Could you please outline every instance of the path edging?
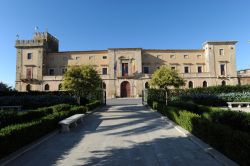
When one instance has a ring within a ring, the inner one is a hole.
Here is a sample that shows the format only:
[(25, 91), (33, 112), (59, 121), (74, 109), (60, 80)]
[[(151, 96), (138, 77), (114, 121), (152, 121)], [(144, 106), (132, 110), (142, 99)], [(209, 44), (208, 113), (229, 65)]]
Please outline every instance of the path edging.
[(164, 120), (172, 126), (178, 131), (185, 136), (190, 140), (197, 145), (204, 151), (214, 158), (219, 162), (224, 165), (229, 166), (237, 166), (239, 165), (227, 157), (223, 154), (218, 151), (197, 137), (192, 134), (188, 131), (177, 124), (171, 120), (166, 116), (164, 116), (156, 110), (153, 110), (151, 107), (143, 105), (147, 108), (151, 111), (152, 111), (160, 115), (163, 120)]

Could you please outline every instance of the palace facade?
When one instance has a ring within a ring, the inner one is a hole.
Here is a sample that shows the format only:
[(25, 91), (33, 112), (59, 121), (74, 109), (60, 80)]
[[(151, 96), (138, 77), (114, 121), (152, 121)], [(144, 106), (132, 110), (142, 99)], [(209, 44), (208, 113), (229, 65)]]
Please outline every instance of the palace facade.
[(148, 82), (153, 72), (162, 65), (168, 65), (171, 69), (176, 70), (186, 81), (186, 86), (182, 88), (205, 87), (219, 85), (234, 85), (238, 84), (235, 56), (235, 49), (236, 41), (210, 41), (203, 43), (202, 49), (154, 49), (132, 48), (110, 48), (106, 50), (80, 51), (65, 51), (61, 52), (58, 50), (59, 42), (56, 38), (47, 32), (36, 32), (32, 40), (16, 40), (16, 84), (15, 86), (17, 91), (56, 91), (60, 90), (64, 72), (66, 72), (68, 66), (89, 64), (94, 66), (100, 75), (103, 81), (103, 87), (106, 91), (108, 98), (123, 97), (137, 97), (141, 95), (143, 89), (148, 87)]

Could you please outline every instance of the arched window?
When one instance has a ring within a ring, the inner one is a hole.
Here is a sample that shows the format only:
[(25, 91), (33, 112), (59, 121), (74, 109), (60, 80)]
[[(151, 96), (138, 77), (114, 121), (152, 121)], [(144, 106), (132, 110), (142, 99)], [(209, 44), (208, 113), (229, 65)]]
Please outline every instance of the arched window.
[(26, 86), (26, 91), (31, 91), (31, 85), (29, 84), (27, 85)]
[(106, 89), (106, 85), (104, 81), (102, 84), (102, 89)]
[(223, 85), (221, 86), (225, 86), (226, 85), (226, 81), (224, 79), (221, 84)]
[(150, 87), (148, 82), (146, 82), (145, 85), (145, 89), (149, 89)]
[(189, 88), (193, 88), (193, 82), (191, 81), (189, 81), (188, 86)]
[(203, 88), (207, 87), (207, 82), (205, 81), (203, 81)]
[(49, 85), (47, 83), (45, 86), (45, 91), (48, 91), (49, 89)]
[(59, 84), (58, 86), (58, 90), (62, 90), (62, 84)]

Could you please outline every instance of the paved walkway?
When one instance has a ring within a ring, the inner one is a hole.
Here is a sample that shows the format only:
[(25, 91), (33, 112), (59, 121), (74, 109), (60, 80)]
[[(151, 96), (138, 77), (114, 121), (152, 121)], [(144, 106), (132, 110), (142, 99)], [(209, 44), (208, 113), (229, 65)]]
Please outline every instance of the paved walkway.
[(165, 122), (157, 113), (146, 110), (144, 106), (140, 105), (124, 105), (120, 106), (109, 106), (104, 110), (100, 112), (97, 112), (87, 117), (83, 123), (68, 133), (60, 133), (41, 144), (37, 147), (21, 156), (8, 165), (29, 166), (66, 165), (106, 165), (110, 166), (114, 165), (125, 166), (133, 165), (138, 166), (149, 165), (147, 166), (168, 165), (185, 165), (196, 166), (205, 165), (212, 166), (221, 165), (215, 159), (208, 154), (170, 125)]

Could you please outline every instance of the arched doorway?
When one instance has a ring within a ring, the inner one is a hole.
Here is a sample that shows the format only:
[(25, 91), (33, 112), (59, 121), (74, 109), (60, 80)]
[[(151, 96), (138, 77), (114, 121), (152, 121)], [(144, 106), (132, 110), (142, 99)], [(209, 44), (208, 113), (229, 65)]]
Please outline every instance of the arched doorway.
[(188, 86), (190, 89), (193, 88), (193, 82), (191, 81), (189, 81)]
[(130, 83), (127, 81), (125, 81), (121, 83), (121, 86), (120, 91), (121, 95), (119, 96), (124, 97), (130, 97)]
[(205, 81), (203, 81), (203, 88), (206, 88), (207, 86), (207, 82)]
[(148, 82), (146, 82), (145, 85), (145, 89), (149, 89), (150, 87)]
[(222, 82), (222, 86), (225, 86), (226, 85), (226, 81), (224, 79)]

